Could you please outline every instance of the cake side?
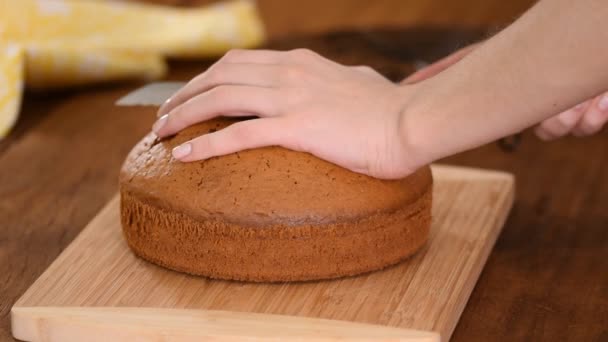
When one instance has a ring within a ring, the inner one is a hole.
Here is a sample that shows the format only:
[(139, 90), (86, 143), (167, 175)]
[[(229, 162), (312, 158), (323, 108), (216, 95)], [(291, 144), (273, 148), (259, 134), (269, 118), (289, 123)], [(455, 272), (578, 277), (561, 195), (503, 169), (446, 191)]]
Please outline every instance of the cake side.
[(139, 256), (152, 262), (178, 271), (220, 279), (266, 282), (315, 280), (355, 275), (383, 268), (400, 262), (413, 254), (422, 247), (428, 238), (431, 216), (432, 189), (430, 185), (417, 200), (395, 211), (380, 213), (354, 221), (316, 225), (284, 226), (280, 224), (262, 227), (237, 225), (214, 219), (202, 220), (194, 219), (186, 214), (165, 209), (144, 201), (130, 193), (128, 189), (121, 189), (121, 217), (124, 235), (130, 248)]

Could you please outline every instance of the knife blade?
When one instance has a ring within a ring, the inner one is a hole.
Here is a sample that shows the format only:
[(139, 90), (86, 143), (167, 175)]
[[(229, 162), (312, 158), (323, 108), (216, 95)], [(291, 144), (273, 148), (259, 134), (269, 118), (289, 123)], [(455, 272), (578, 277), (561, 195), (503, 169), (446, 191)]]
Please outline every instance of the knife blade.
[(155, 82), (146, 85), (135, 90), (122, 97), (115, 102), (115, 105), (120, 106), (160, 106), (178, 90), (184, 86), (187, 82)]

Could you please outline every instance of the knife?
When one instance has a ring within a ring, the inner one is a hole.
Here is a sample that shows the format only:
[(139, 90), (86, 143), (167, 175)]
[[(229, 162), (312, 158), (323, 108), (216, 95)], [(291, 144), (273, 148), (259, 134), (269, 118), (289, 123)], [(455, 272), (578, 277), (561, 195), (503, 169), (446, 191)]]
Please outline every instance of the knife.
[(160, 106), (176, 92), (186, 84), (186, 82), (176, 82), (173, 81), (169, 82), (153, 82), (135, 90), (122, 97), (115, 102), (115, 105), (120, 106)]

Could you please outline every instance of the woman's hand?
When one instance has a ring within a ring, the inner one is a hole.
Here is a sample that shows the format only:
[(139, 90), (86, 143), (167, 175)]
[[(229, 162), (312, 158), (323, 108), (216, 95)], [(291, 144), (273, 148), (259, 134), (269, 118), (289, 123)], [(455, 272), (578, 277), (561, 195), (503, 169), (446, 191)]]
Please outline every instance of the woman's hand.
[(595, 134), (601, 130), (608, 120), (608, 93), (603, 94), (576, 106), (542, 122), (539, 126), (537, 126), (535, 132), (538, 137), (544, 140), (552, 140), (570, 134), (577, 136), (585, 136)]
[[(538, 137), (546, 141), (555, 139), (570, 134), (577, 136), (585, 136), (595, 134), (601, 130), (608, 120), (608, 92), (607, 92), (543, 121), (536, 127), (535, 132)], [(459, 61), (482, 43), (476, 43), (461, 49), (446, 57), (420, 70), (406, 78), (402, 83), (411, 84), (424, 80), (437, 74)]]
[(230, 52), (208, 70), (192, 80), (159, 109), (160, 118), (152, 129), (160, 137), (172, 135), (190, 125), (219, 116), (255, 116), (259, 118), (238, 122), (222, 130), (201, 136), (175, 148), (172, 155), (177, 159), (187, 162), (228, 154), (242, 150), (274, 145), (309, 153), (353, 171), (381, 178), (396, 178), (406, 176), (427, 161), (419, 158), (409, 146), (403, 129), (405, 121), (401, 114), (406, 102), (405, 87), (393, 84), (369, 67), (347, 67), (328, 60), (309, 50), (295, 50), (286, 52), (253, 50), (236, 50)]

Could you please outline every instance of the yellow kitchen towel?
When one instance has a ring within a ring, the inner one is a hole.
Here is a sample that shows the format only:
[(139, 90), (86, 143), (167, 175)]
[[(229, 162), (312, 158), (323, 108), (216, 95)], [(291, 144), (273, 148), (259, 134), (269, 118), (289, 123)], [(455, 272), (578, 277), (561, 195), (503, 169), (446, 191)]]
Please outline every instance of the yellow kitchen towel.
[(17, 120), (23, 88), (23, 51), (19, 45), (0, 45), (0, 138), (5, 136)]
[(154, 5), (97, 0), (0, 0), (0, 138), (6, 135), (18, 117), (23, 85), (31, 89), (48, 89), (130, 78), (156, 79), (162, 77), (166, 71), (165, 57), (180, 58), (199, 58), (219, 55), (232, 48), (247, 48), (256, 46), (264, 41), (263, 25), (253, 1), (241, 0), (216, 4), (200, 8), (178, 8)]

